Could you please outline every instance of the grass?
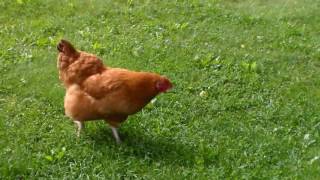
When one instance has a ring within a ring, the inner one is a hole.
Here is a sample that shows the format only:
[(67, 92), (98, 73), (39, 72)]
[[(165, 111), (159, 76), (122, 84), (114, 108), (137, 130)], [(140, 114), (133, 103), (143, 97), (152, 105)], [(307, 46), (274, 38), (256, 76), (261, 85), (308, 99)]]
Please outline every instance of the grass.
[[(134, 0), (104, 1), (100, 0), (84, 1), (22, 0), (0, 2), (0, 72), (0, 179), (66, 178), (71, 179), (283, 179), (320, 179), (320, 20), (320, 0), (265, 0), (167, 1)], [(64, 91), (58, 79), (56, 64), (56, 44), (61, 37), (71, 41), (80, 49), (97, 54), (110, 66), (128, 68), (133, 70), (152, 71), (167, 75), (176, 85), (172, 92), (159, 96), (153, 106), (149, 106), (129, 119), (119, 130), (124, 142), (120, 146), (116, 145), (109, 129), (102, 120), (88, 123), (84, 135), (78, 140), (73, 124), (64, 114), (63, 103)]]

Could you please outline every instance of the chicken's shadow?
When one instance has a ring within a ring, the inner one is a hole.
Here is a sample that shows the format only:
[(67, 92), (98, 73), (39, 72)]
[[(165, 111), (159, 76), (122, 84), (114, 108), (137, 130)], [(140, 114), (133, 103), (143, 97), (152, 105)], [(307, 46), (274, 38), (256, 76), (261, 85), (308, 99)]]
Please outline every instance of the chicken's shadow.
[(123, 140), (123, 141), (120, 145), (116, 145), (114, 140), (109, 129), (99, 129), (95, 135), (91, 135), (91, 139), (95, 141), (95, 145), (98, 150), (105, 151), (106, 146), (109, 146), (113, 152), (113, 149), (117, 155), (115, 158), (119, 158), (119, 155), (125, 159), (129, 157), (137, 157), (147, 161), (150, 163), (163, 163), (171, 165), (176, 165), (188, 167), (199, 166), (208, 166), (214, 163), (216, 157), (208, 159), (203, 157), (201, 153), (199, 153), (199, 147), (196, 145), (189, 145), (183, 144), (177, 140), (169, 137), (168, 138), (162, 137), (151, 137), (147, 135), (142, 131), (136, 132), (130, 131), (124, 131), (119, 134)]

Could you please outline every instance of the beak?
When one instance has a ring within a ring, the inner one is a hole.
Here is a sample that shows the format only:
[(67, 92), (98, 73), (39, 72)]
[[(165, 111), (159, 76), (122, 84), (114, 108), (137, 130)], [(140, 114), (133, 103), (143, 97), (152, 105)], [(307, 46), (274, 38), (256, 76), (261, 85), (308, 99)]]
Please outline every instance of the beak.
[(171, 92), (171, 90), (173, 87), (173, 85), (171, 83), (169, 87), (167, 87), (169, 88), (164, 91), (166, 93)]

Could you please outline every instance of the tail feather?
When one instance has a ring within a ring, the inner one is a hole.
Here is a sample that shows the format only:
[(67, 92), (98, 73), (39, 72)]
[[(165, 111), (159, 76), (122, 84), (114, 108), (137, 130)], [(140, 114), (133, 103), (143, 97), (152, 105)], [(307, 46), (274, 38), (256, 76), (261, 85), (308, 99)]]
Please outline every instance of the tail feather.
[(77, 50), (75, 49), (71, 43), (66, 40), (63, 39), (58, 43), (57, 48), (60, 53), (63, 53), (68, 56), (77, 56), (79, 54)]

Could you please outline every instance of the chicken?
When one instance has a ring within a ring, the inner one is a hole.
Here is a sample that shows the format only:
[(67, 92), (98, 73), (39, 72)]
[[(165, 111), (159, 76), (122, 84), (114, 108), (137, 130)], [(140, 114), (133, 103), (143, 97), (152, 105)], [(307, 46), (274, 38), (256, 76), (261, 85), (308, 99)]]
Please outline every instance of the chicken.
[(84, 126), (84, 121), (104, 119), (111, 127), (115, 139), (117, 143), (121, 142), (117, 129), (121, 123), (125, 121), (129, 115), (134, 114), (142, 109), (146, 105), (156, 96), (161, 93), (165, 92), (172, 88), (172, 84), (169, 79), (156, 73), (144, 72), (137, 72), (124, 69), (107, 67), (103, 65), (102, 60), (92, 54), (76, 50), (67, 40), (61, 40), (57, 47), (59, 52), (57, 65), (59, 72), (59, 79), (62, 81), (66, 91), (64, 102), (65, 114), (73, 120), (78, 127), (77, 135), (80, 135), (81, 130)]

